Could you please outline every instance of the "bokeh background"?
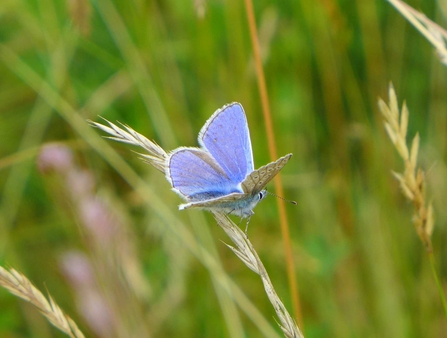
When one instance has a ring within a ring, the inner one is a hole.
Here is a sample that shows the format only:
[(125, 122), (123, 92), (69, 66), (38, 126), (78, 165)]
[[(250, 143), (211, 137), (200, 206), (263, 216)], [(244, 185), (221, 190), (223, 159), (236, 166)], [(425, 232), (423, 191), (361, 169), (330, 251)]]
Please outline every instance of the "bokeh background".
[[(210, 214), (198, 210), (178, 211), (179, 199), (161, 173), (139, 160), (132, 147), (102, 139), (103, 133), (90, 127), (86, 120), (100, 121), (99, 116), (127, 124), (168, 150), (181, 146), (195, 146), (199, 129), (216, 109), (234, 100), (242, 103), (247, 114), (257, 167), (270, 161), (244, 2), (232, 0), (149, 1), (139, 0), (1, 0), (0, 11), (0, 264), (21, 270), (41, 291), (47, 291), (89, 337), (268, 337), (281, 336), (259, 278), (239, 261), (221, 241), (229, 241)], [(302, 328), (306, 337), (446, 337), (447, 326), (427, 255), (412, 225), (413, 206), (404, 198), (390, 170), (401, 171), (404, 166), (384, 130), (377, 104), (378, 97), (388, 100), (387, 88), (391, 80), (401, 104), (405, 99), (410, 110), (409, 141), (418, 131), (421, 137), (419, 163), (427, 173), (427, 197), (434, 201), (436, 220), (433, 241), (435, 263), (444, 289), (447, 274), (445, 197), (447, 192), (446, 142), (447, 134), (446, 70), (427, 41), (386, 1), (260, 1), (254, 6), (278, 152), (295, 154), (281, 173), (287, 199), (297, 200), (297, 205), (286, 204), (302, 311)], [(256, 207), (248, 233), (286, 307), (292, 311), (283, 247), (275, 198), (269, 197)], [(29, 304), (0, 289), (0, 337), (63, 337)], [(412, 1), (408, 3), (445, 27), (447, 7), (442, 1)]]

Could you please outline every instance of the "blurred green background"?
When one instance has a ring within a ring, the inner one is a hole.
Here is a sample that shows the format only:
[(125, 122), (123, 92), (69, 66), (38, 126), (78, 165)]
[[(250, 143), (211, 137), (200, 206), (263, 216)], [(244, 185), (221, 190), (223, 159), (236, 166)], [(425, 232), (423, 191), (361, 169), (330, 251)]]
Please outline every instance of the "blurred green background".
[[(160, 172), (140, 161), (126, 145), (100, 139), (103, 134), (87, 125), (86, 119), (122, 121), (168, 150), (181, 146), (196, 146), (199, 129), (215, 110), (232, 101), (241, 102), (248, 116), (256, 167), (269, 162), (269, 157), (244, 2), (231, 0), (150, 1), (136, 0), (2, 0), (0, 6), (0, 264), (21, 270), (43, 292), (47, 291), (89, 337), (266, 337), (282, 336), (275, 322), (275, 315), (259, 279), (221, 241), (229, 241), (210, 214), (198, 210), (177, 211), (180, 201)], [(444, 289), (447, 270), (445, 238), (447, 213), (444, 203), (447, 191), (446, 142), (447, 135), (446, 72), (428, 42), (385, 1), (260, 1), (254, 5), (277, 145), (279, 155), (295, 154), (282, 172), (286, 198), (298, 201), (298, 206), (287, 204), (303, 318), (302, 328), (306, 337), (446, 337), (447, 327), (427, 255), (412, 225), (413, 206), (404, 199), (390, 170), (402, 171), (403, 165), (384, 130), (377, 102), (379, 96), (388, 101), (387, 88), (392, 80), (401, 104), (405, 99), (410, 111), (409, 138), (419, 131), (421, 138), (419, 162), (427, 173), (427, 195), (435, 204), (436, 222), (433, 237), (434, 255)], [(275, 198), (269, 197), (257, 206), (248, 233), (287, 309), (292, 310)], [(33, 307), (0, 289), (0, 337), (63, 337)], [(446, 4), (437, 1), (408, 1), (411, 5), (445, 27)], [(215, 264), (206, 264), (210, 256), (215, 258)], [(104, 161), (104, 153), (116, 160)], [(138, 186), (137, 175), (146, 183)], [(231, 296), (224, 290), (230, 284)]]

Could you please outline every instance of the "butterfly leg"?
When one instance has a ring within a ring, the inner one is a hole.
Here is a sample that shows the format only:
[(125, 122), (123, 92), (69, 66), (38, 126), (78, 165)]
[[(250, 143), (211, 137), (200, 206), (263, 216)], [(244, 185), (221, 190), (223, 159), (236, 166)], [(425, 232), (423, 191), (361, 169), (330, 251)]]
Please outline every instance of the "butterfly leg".
[(251, 215), (249, 215), (247, 219), (245, 231), (245, 234), (248, 238), (248, 228), (251, 217)]
[[(234, 214), (232, 213), (238, 209), (232, 208), (234, 209), (232, 209), (228, 212), (226, 214), (227, 218), (228, 217), (232, 214)], [(237, 225), (240, 226), (240, 225), (242, 221), (242, 217)]]

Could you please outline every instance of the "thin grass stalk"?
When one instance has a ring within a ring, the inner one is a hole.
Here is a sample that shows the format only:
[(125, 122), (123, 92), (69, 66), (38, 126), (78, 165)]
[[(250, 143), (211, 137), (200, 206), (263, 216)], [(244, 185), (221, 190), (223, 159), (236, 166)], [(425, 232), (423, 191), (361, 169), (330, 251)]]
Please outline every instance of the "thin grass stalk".
[[(262, 105), (262, 109), (265, 123), (270, 159), (273, 161), (278, 158), (276, 147), (271, 115), (267, 88), (262, 64), (261, 55), (255, 19), (252, 0), (245, 0), (246, 11), (253, 51), (254, 61), (256, 69), (258, 86)], [(277, 199), (281, 230), (284, 246), (286, 260), (287, 272), (289, 284), (294, 312), (298, 323), (302, 324), (302, 315), (298, 288), (295, 271), (295, 266), (293, 258), (293, 254), (290, 237), (290, 233), (287, 215), (285, 209), (284, 199)], [(283, 188), (280, 173), (273, 178), (276, 192), (280, 196), (284, 196)]]
[(433, 252), (430, 252), (429, 255), (430, 263), (433, 276), (435, 280), (436, 284), (443, 308), (445, 317), (447, 318), (447, 303), (446, 299), (442, 285), (438, 276), (438, 272), (437, 271), (434, 257)]
[[(447, 34), (446, 30), (429, 19), (423, 14), (417, 11), (403, 1), (397, 0), (388, 0), (435, 48), (439, 57), (441, 62), (445, 65), (447, 65), (447, 50), (446, 46)], [(432, 250), (428, 250), (432, 274), (436, 284), (443, 308), (445, 317), (447, 318), (447, 303), (444, 291), (440, 282)], [(428, 209), (430, 217), (433, 219), (431, 202)], [(412, 161), (416, 162), (416, 159), (412, 157)], [(391, 138), (391, 133), (387, 130), (390, 135)], [(417, 150), (413, 153), (417, 154)], [(391, 85), (390, 90), (391, 92)]]
[(439, 57), (441, 61), (444, 65), (447, 65), (447, 46), (446, 48), (447, 31), (429, 19), (423, 14), (417, 11), (410, 6), (404, 2), (399, 0), (388, 0), (425, 38), (426, 38), (436, 50)]
[(265, 268), (256, 251), (247, 236), (235, 223), (230, 220), (228, 216), (222, 213), (212, 212), (218, 224), (227, 234), (236, 246), (236, 247), (226, 244), (236, 255), (249, 268), (260, 276), (264, 286), (267, 295), (279, 319), (279, 326), (287, 338), (304, 338), (304, 337), (299, 328), (291, 316), (278, 296)]
[(398, 105), (397, 98), (392, 84), (389, 85), (389, 102), (388, 106), (382, 99), (378, 101), (379, 109), (385, 119), (384, 124), (386, 130), (393, 144), (404, 162), (404, 171), (401, 173), (393, 172), (394, 177), (399, 181), (404, 196), (413, 203), (414, 209), (414, 214), (413, 221), (416, 232), (424, 245), (429, 256), (433, 277), (437, 286), (439, 294), (446, 318), (447, 318), (447, 304), (445, 294), (440, 282), (433, 255), (433, 250), (431, 238), (434, 226), (434, 215), (432, 202), (426, 202), (425, 181), (425, 174), (423, 170), (417, 166), (417, 159), (419, 147), (419, 136), (417, 133), (413, 140), (409, 150), (406, 141), (409, 112), (405, 103), (400, 112)]
[(35, 306), (46, 318), (50, 323), (61, 331), (65, 333), (70, 337), (75, 338), (84, 338), (84, 336), (72, 319), (63, 312), (50, 295), (49, 298), (49, 302), (45, 297), (27, 278), (27, 277), (12, 268), (8, 270), (0, 266), (0, 285), (14, 295), (21, 298)]

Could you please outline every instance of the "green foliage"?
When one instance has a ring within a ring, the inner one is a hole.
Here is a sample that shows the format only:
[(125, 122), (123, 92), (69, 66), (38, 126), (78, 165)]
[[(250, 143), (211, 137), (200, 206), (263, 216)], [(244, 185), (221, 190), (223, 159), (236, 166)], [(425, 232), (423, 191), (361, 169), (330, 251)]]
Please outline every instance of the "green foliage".
[[(179, 201), (160, 172), (138, 161), (125, 145), (102, 140), (100, 133), (87, 125), (86, 119), (99, 120), (98, 116), (121, 121), (169, 150), (182, 146), (197, 146), (196, 136), (207, 118), (224, 103), (240, 101), (247, 112), (257, 168), (269, 160), (245, 8), (242, 1), (127, 1), (117, 0), (25, 1), (3, 0), (0, 6), (0, 230), (0, 261), (20, 270), (42, 290), (47, 289), (87, 336), (222, 337), (255, 337), (281, 333), (272, 319), (273, 313), (260, 281), (220, 242), (228, 240), (211, 216), (201, 211), (177, 211)], [(433, 197), (436, 220), (433, 238), (434, 256), (440, 265), (441, 284), (446, 280), (445, 247), (447, 211), (443, 204), (447, 190), (445, 141), (447, 137), (446, 71), (427, 42), (385, 1), (312, 1), (254, 2), (278, 152), (295, 154), (282, 172), (286, 198), (296, 200), (298, 205), (287, 205), (303, 316), (302, 328), (306, 337), (445, 337), (447, 327), (427, 256), (411, 222), (412, 212), (390, 170), (402, 170), (402, 163), (386, 135), (376, 97), (387, 98), (388, 81), (393, 81), (399, 99), (406, 99), (410, 111), (408, 135), (420, 134), (419, 164), (427, 171), (428, 195)], [(287, 308), (292, 311), (275, 198), (269, 197), (256, 208), (248, 233)], [(1, 290), (0, 335), (7, 337), (25, 336), (26, 331), (53, 336), (44, 320), (36, 320), (28, 308), (20, 308)], [(43, 170), (37, 158), (42, 145), (56, 141), (72, 150), (73, 157), (66, 167)], [(113, 329), (93, 328), (81, 303), (88, 290), (108, 305), (95, 312)], [(64, 264), (74, 268), (87, 262), (93, 271), (90, 281), (74, 281)], [(444, 9), (423, 2), (421, 10), (436, 21)], [(102, 202), (89, 224), (85, 212), (97, 199)], [(85, 261), (66, 262), (68, 252), (85, 253)], [(230, 281), (239, 288), (229, 296), (224, 286)], [(208, 255), (217, 259), (217, 270), (207, 266)]]

